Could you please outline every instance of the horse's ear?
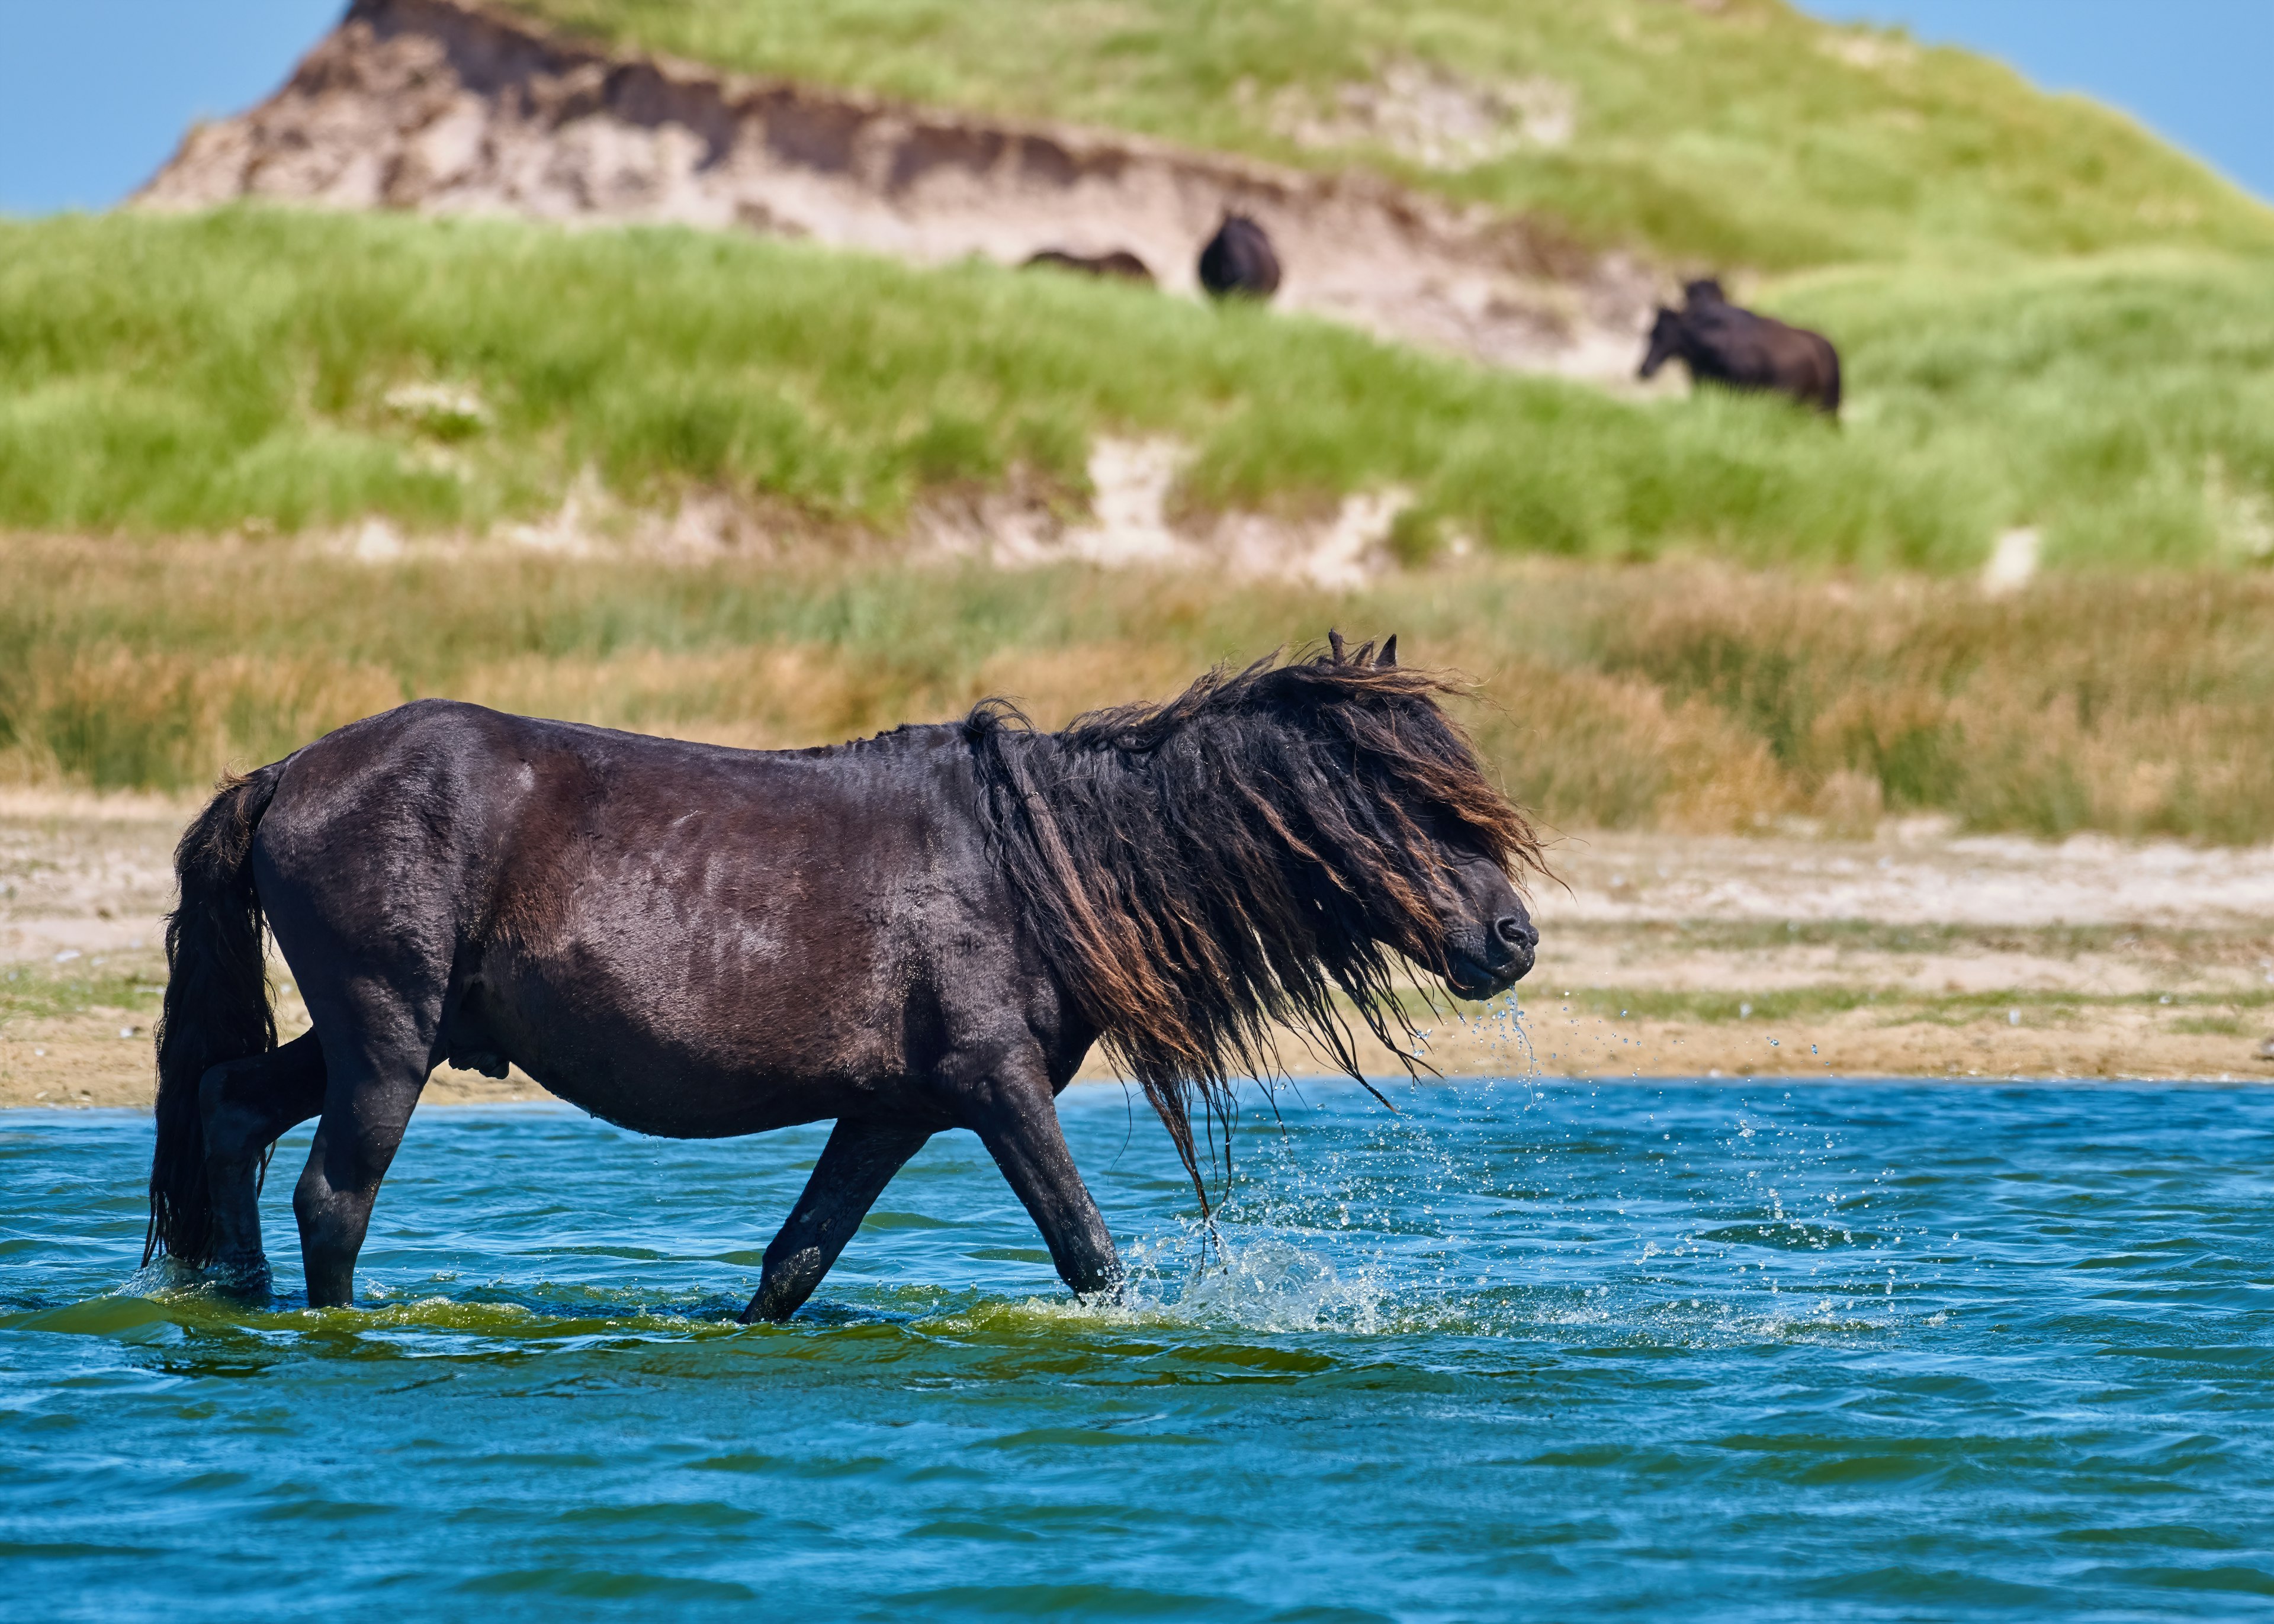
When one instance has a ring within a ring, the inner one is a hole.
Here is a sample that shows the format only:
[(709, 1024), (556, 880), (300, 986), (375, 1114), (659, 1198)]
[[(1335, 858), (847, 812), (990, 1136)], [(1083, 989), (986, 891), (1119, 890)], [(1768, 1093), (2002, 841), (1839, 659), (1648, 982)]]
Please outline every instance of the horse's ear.
[(1335, 664), (1343, 664), (1345, 659), (1345, 648), (1344, 640), (1337, 629), (1329, 628), (1328, 638), (1332, 659)]
[(1383, 643), (1374, 663), (1378, 669), (1394, 668), (1397, 665), (1397, 635), (1392, 633)]

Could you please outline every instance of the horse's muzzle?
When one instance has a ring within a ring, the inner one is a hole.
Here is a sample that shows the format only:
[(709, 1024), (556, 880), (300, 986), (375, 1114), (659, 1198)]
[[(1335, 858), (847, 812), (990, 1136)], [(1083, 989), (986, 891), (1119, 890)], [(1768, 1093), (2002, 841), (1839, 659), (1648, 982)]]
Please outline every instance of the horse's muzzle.
[(1521, 914), (1510, 914), (1495, 921), (1482, 960), (1464, 952), (1453, 953), (1447, 982), (1457, 996), (1474, 1000), (1487, 999), (1509, 989), (1530, 972), (1534, 964), (1539, 935), (1535, 927)]

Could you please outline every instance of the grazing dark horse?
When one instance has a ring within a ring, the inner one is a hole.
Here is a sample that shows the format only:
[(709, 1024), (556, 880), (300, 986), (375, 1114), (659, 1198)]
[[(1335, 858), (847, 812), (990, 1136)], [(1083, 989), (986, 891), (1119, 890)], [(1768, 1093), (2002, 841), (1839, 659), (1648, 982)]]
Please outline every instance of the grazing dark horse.
[(1199, 281), (1209, 294), (1219, 297), (1243, 296), (1268, 299), (1278, 289), (1282, 268), (1270, 241), (1261, 226), (1247, 216), (1229, 213), (1202, 251), (1198, 262)]
[(1101, 256), (1083, 256), (1052, 249), (1038, 252), (1023, 262), (1022, 269), (1041, 267), (1052, 267), (1095, 276), (1123, 279), (1151, 286), (1155, 282), (1152, 273), (1141, 259), (1126, 250), (1116, 250)]
[(1717, 281), (1701, 280), (1687, 283), (1683, 310), (1659, 308), (1638, 376), (1648, 380), (1670, 358), (1683, 359), (1694, 381), (1712, 381), (1739, 389), (1781, 392), (1827, 415), (1836, 416), (1841, 398), (1840, 363), (1834, 347), (1822, 335), (1728, 304)]
[[(909, 726), (844, 747), (781, 752), (730, 750), (423, 700), (350, 726), (224, 786), (181, 839), (161, 1026), (150, 1246), (265, 1292), (257, 1183), (275, 1139), (300, 1121), (321, 1119), (294, 1197), (312, 1304), (345, 1304), (373, 1202), (430, 1071), (444, 1061), (501, 1077), (511, 1062), (563, 1099), (635, 1132), (685, 1139), (739, 1135), (827, 1118), (836, 1124), (809, 1183), (771, 1246), (745, 1319), (785, 1319), (809, 1297), (892, 1176), (936, 1132), (968, 1127), (984, 1142), (1078, 1295), (1112, 1292), (1121, 1275), (1112, 1241), (1060, 1135), (1054, 1100), (1098, 1041), (1141, 1084), (1206, 1202), (1191, 1122), (1195, 1099), (1226, 1126), (1233, 1079), (1274, 1072), (1273, 1024), (1291, 1025), (1355, 1077), (1359, 1071), (1337, 995), (1402, 1053), (1413, 1035), (1392, 992), (1399, 955), (1472, 999), (1497, 995), (1529, 970), (1538, 936), (1510, 879), (1540, 864), (1538, 842), (1438, 704), (1450, 683), (1335, 637), (1330, 653), (1206, 675), (1168, 703), (1103, 710), (1043, 734), (998, 700), (950, 725)], [(295, 976), (313, 1029), (278, 1048), (262, 959), (264, 921)]]

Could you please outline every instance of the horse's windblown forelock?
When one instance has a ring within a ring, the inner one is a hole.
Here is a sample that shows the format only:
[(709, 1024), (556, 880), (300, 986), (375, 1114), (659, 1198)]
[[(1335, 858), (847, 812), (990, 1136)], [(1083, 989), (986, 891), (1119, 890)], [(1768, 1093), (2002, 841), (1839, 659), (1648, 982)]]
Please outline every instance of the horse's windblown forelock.
[(1306, 1034), (1344, 1072), (1365, 1082), (1337, 991), (1393, 1052), (1409, 1055), (1416, 1035), (1393, 987), (1395, 952), (1442, 974), (1444, 932), (1432, 883), (1447, 844), (1497, 863), (1514, 878), (1542, 868), (1538, 841), (1524, 816), (1489, 783), (1469, 741), (1437, 703), (1462, 688), (1443, 675), (1374, 662), (1372, 646), (1208, 673), (1172, 701), (1093, 711), (1058, 734), (1037, 734), (1006, 701), (983, 701), (966, 723), (978, 763), (983, 812), (1023, 919), (1073, 1001), (1156, 1107), (1208, 1208), (1191, 1118), (1194, 1094), (1228, 1140), (1234, 1079), (1277, 1072), (1270, 1027), (1281, 1022)]

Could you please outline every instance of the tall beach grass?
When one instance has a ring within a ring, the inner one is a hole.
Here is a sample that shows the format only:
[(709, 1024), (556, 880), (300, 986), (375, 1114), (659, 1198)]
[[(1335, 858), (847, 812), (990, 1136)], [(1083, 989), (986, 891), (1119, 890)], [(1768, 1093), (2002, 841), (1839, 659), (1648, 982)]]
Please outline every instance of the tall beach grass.
[(1353, 635), (1399, 632), (1409, 658), (1468, 671), (1481, 685), (1465, 718), (1508, 786), (1556, 825), (1742, 830), (1797, 816), (1856, 830), (1887, 814), (1945, 813), (1969, 827), (2057, 835), (2084, 829), (2244, 842), (2274, 835), (2274, 576), (2059, 574), (1994, 600), (1965, 582), (1796, 580), (1680, 561), (1619, 568), (1492, 559), (1410, 571), (1352, 595), (1168, 572), (740, 560), (668, 568), (640, 557), (561, 559), (498, 544), (373, 564), (293, 543), (23, 539), (0, 543), (0, 573), (18, 589), (0, 597), (0, 778), (115, 787), (197, 788), (225, 764), (271, 760), (333, 726), (422, 694), (750, 747), (825, 743), (912, 719), (953, 718), (985, 694), (1015, 695), (1050, 724), (1098, 703), (1171, 693), (1214, 661), (1253, 658), (1339, 627)]
[(1773, 292), (1770, 302), (1833, 333), (1849, 351), (1849, 410), (1838, 428), (1770, 399), (1618, 396), (1577, 383), (1489, 372), (1315, 322), (973, 263), (930, 271), (800, 245), (663, 230), (564, 232), (543, 226), (234, 209), (197, 218), (72, 218), (0, 224), (0, 525), (26, 530), (145, 534), (298, 531), (384, 514), (415, 530), (473, 531), (548, 511), (579, 477), (597, 477), (626, 503), (666, 508), (690, 491), (719, 492), (821, 528), (892, 537), (926, 493), (1019, 482), (1072, 508), (1086, 500), (1088, 451), (1103, 433), (1170, 436), (1193, 453), (1176, 500), (1187, 508), (1314, 509), (1352, 490), (1397, 484), (1415, 495), (1399, 541), (1413, 560), (1465, 536), (1490, 551), (1625, 560), (1683, 555), (1814, 569), (1972, 569), (2006, 528), (2038, 526), (2051, 558), (2108, 566), (2247, 564), (2266, 553), (2274, 447), (2274, 261), (2179, 252), (1962, 270), (1819, 272)]
[[(1850, 827), (1913, 810), (2047, 835), (2083, 829), (2240, 841), (2274, 834), (2274, 261), (2204, 250), (2134, 252), (2057, 261), (1817, 270), (1770, 288), (1775, 306), (1834, 334), (1849, 355), (1849, 408), (1837, 428), (1769, 400), (1620, 395), (1415, 354), (1328, 325), (973, 264), (928, 272), (806, 246), (696, 235), (230, 210), (203, 217), (69, 219), (0, 226), (0, 777), (107, 787), (192, 788), (357, 717), (426, 693), (742, 745), (825, 742), (1009, 692), (1055, 721), (1086, 705), (1174, 689), (1204, 666), (1324, 633), (1401, 631), (1416, 656), (1481, 679), (1472, 726), (1509, 786), (1558, 825), (1740, 829), (1797, 816)], [(1172, 437), (1190, 449), (1180, 507), (1316, 511), (1346, 492), (1400, 484), (1415, 498), (1396, 537), (1405, 567), (1350, 595), (1205, 576), (964, 568), (917, 561), (896, 543), (922, 504), (1008, 484), (1076, 510), (1091, 446), (1103, 434)], [(535, 554), (503, 535), (596, 479), (624, 512), (724, 497), (794, 546), (675, 565), (623, 548), (582, 559)], [(1987, 598), (1971, 577), (1997, 534), (2029, 525), (2049, 568), (2019, 594)], [(374, 515), (426, 541), (391, 561), (347, 557), (343, 536)]]

